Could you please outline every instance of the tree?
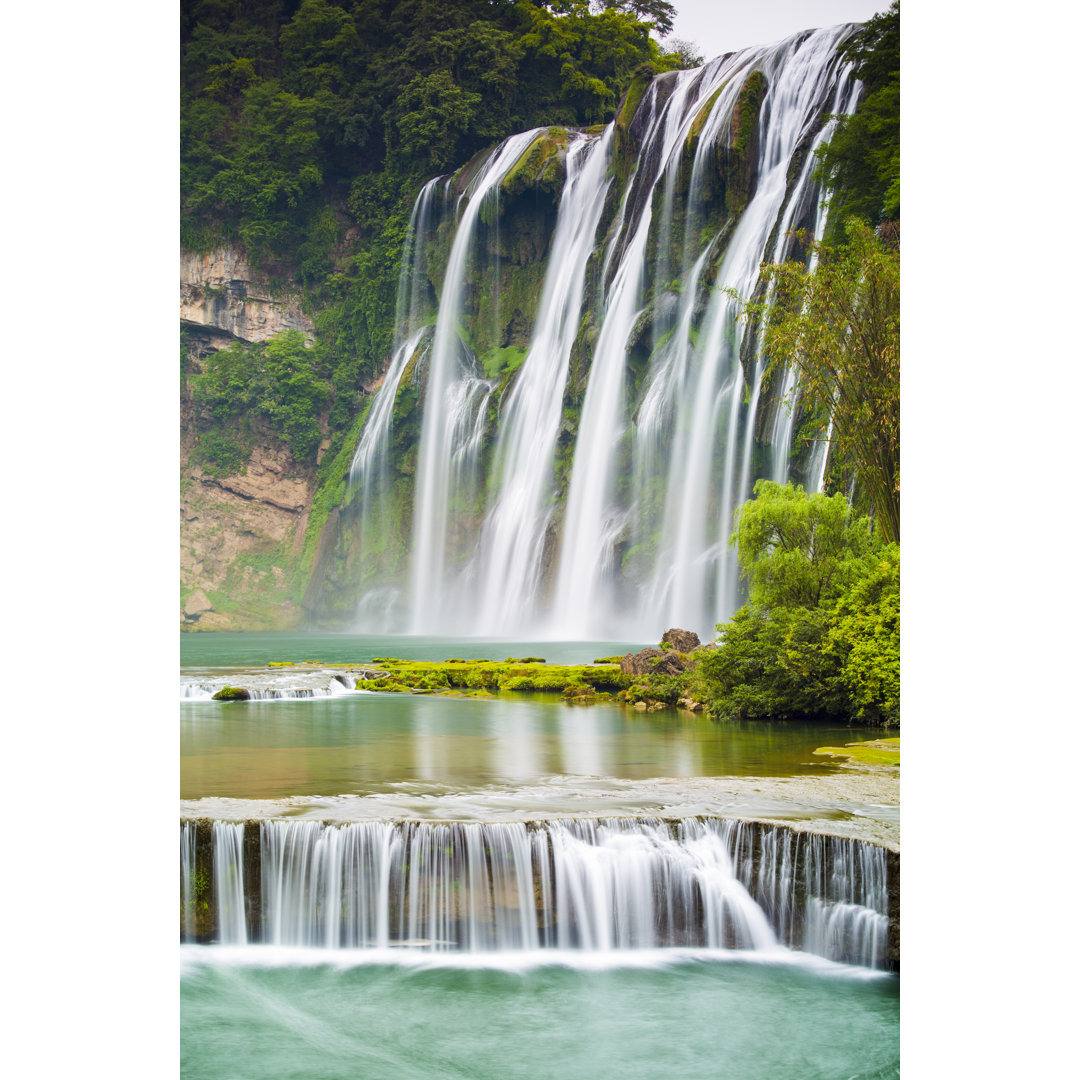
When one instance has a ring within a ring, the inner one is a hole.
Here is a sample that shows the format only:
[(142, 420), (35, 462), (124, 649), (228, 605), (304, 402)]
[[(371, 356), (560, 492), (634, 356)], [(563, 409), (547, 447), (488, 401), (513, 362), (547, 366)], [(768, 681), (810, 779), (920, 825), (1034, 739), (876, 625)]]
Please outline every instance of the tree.
[(874, 537), (868, 518), (855, 516), (845, 496), (808, 495), (800, 488), (759, 480), (753, 498), (741, 507), (731, 541), (738, 549), (742, 573), (749, 586), (749, 601), (726, 623), (718, 626), (718, 648), (704, 655), (694, 671), (695, 690), (716, 720), (840, 719), (849, 722), (896, 724), (899, 719), (899, 547)]
[(887, 248), (864, 223), (854, 219), (847, 224), (847, 245), (839, 250), (816, 241), (810, 247), (818, 262), (812, 268), (795, 261), (762, 266), (763, 280), (771, 287), (764, 301), (743, 303), (744, 316), (763, 323), (763, 350), (767, 359), (766, 380), (781, 368), (794, 366), (798, 373), (798, 392), (807, 407), (832, 422), (830, 454), (849, 462), (867, 490), (878, 528), (887, 542), (900, 542), (899, 490), (899, 251)]
[(661, 56), (663, 61), (670, 64), (672, 69), (694, 69), (702, 66), (705, 59), (700, 47), (696, 43), (686, 39), (671, 37), (664, 44)]
[(730, 543), (737, 548), (741, 572), (748, 585), (752, 603), (765, 610), (786, 607), (820, 607), (833, 602), (856, 575), (858, 564), (872, 548), (870, 521), (853, 516), (850, 504), (843, 495), (806, 494), (802, 488), (759, 479), (754, 488), (754, 497), (739, 509)]

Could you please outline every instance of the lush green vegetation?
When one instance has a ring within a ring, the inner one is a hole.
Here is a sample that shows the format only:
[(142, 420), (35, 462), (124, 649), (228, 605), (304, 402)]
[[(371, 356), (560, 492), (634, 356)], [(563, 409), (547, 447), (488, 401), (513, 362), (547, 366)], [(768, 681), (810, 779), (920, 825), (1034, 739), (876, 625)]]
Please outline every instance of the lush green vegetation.
[(880, 532), (887, 541), (900, 541), (899, 445), (900, 403), (899, 370), (900, 320), (900, 270), (898, 250), (875, 235), (866, 224), (854, 219), (848, 221), (846, 243), (841, 249), (815, 242), (817, 264), (812, 270), (796, 260), (763, 267), (763, 278), (774, 287), (769, 302), (745, 303), (745, 314), (764, 323), (763, 349), (768, 359), (766, 378), (791, 365), (798, 369), (801, 406), (810, 411), (821, 431), (831, 421), (830, 462), (834, 474), (853, 469), (860, 498), (864, 498)]
[(869, 519), (855, 515), (844, 495), (808, 495), (800, 488), (759, 480), (752, 499), (742, 506), (732, 538), (749, 591), (749, 601), (725, 624), (719, 625), (719, 648), (702, 654), (693, 674), (694, 684), (711, 715), (718, 719), (830, 719), (890, 726), (899, 723), (899, 548), (873, 531)]
[(566, 666), (546, 664), (537, 658), (509, 659), (501, 663), (484, 660), (451, 659), (441, 663), (399, 660), (394, 658), (378, 658), (373, 663), (386, 674), (386, 678), (370, 682), (370, 688), (390, 692), (425, 693), (461, 693), (538, 692), (559, 693), (568, 698), (610, 697), (612, 692), (625, 688), (631, 680), (614, 664)]
[(302, 331), (290, 330), (260, 344), (235, 343), (203, 359), (200, 372), (186, 376), (192, 400), (203, 422), (196, 443), (198, 457), (208, 468), (221, 474), (240, 472), (252, 446), (251, 418), (262, 417), (273, 433), (287, 443), (296, 461), (313, 463), (322, 436), (318, 418), (325, 413), (335, 393), (327, 378), (331, 371), (323, 347), (308, 344)]
[(900, 0), (894, 0), (888, 10), (874, 17), (842, 47), (841, 53), (854, 63), (857, 76), (864, 83), (865, 91), (853, 115), (839, 117), (832, 137), (820, 150), (820, 172), (833, 188), (831, 221), (835, 240), (848, 217), (858, 217), (876, 226), (886, 222), (899, 222), (900, 212)]

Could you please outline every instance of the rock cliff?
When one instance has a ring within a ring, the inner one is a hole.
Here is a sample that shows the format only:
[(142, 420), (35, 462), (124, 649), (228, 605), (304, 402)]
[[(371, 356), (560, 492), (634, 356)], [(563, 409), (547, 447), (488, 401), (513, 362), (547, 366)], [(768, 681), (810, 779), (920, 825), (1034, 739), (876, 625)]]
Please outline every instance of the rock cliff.
[(300, 329), (311, 335), (314, 329), (313, 321), (302, 311), (299, 294), (281, 286), (276, 286), (252, 268), (245, 254), (237, 248), (224, 246), (203, 254), (180, 251), (180, 320), (192, 336), (200, 338), (213, 348), (221, 348), (236, 339), (250, 342), (263, 341), (286, 329)]
[[(301, 587), (296, 584), (296, 570), (317, 480), (315, 467), (296, 463), (285, 444), (254, 418), (251, 422), (254, 443), (243, 472), (227, 476), (210, 476), (192, 453), (197, 420), (186, 394), (181, 403), (181, 615), (181, 628), (205, 630), (263, 630), (291, 628), (299, 623)], [(313, 321), (301, 310), (299, 294), (273, 284), (253, 270), (242, 250), (225, 246), (204, 255), (180, 252), (180, 319), (195, 358), (237, 341), (260, 342), (288, 328), (313, 333)]]

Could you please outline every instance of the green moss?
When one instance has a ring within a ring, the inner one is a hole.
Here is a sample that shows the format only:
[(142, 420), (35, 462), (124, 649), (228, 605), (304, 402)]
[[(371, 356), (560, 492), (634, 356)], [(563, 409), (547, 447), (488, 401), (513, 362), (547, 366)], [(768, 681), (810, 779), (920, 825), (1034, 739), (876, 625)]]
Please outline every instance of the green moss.
[(508, 196), (512, 198), (529, 189), (538, 188), (554, 196), (560, 191), (565, 178), (565, 163), (560, 153), (566, 146), (568, 136), (565, 129), (552, 127), (538, 135), (502, 181), (501, 190)]
[(847, 758), (852, 764), (873, 765), (900, 765), (900, 737), (879, 739), (862, 743), (851, 743), (841, 747), (819, 747), (812, 752), (817, 755), (827, 755)]
[(229, 686), (225, 686), (212, 696), (214, 701), (238, 701), (250, 699), (250, 693), (247, 689)]
[(691, 124), (686, 141), (686, 151), (692, 154), (702, 130), (719, 96), (727, 85), (726, 81), (712, 93), (699, 110)]
[(518, 370), (524, 362), (528, 354), (527, 349), (514, 346), (488, 349), (480, 355), (479, 359), (488, 378), (499, 379)]
[(311, 506), (298, 569), (299, 579), (306, 584), (313, 568), (320, 537), (331, 511), (346, 502), (347, 486), (347, 476), (354, 452), (374, 397), (370, 395), (366, 400), (363, 408), (348, 431), (337, 443), (336, 449), (332, 444), (320, 465), (318, 485)]
[(484, 696), (501, 692), (533, 692), (566, 693), (569, 687), (574, 691), (569, 696), (590, 696), (599, 691), (614, 691), (629, 685), (629, 680), (614, 664), (592, 665), (548, 665), (541, 659), (514, 662), (496, 663), (486, 660), (469, 660), (453, 659), (439, 663), (407, 661), (390, 658), (380, 658), (377, 662), (389, 672), (389, 680), (378, 684), (378, 689), (388, 689), (390, 685), (409, 688), (414, 692), (453, 692), (474, 696), (479, 691)]

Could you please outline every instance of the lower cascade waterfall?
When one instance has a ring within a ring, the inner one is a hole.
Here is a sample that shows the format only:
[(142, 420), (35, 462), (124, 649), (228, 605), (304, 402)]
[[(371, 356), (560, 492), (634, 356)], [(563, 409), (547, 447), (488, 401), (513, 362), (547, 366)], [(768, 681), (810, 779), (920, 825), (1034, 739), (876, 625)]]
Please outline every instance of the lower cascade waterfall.
[(595, 952), (672, 947), (751, 950), (797, 949), (833, 960), (874, 968), (891, 966), (888, 852), (880, 846), (854, 839), (797, 832), (783, 827), (711, 818), (677, 820), (612, 818), (505, 823), (366, 822), (339, 824), (311, 821), (181, 821), (181, 941), (235, 945), (256, 944), (355, 949), (406, 947), (435, 951), (477, 952), (564, 949)]

